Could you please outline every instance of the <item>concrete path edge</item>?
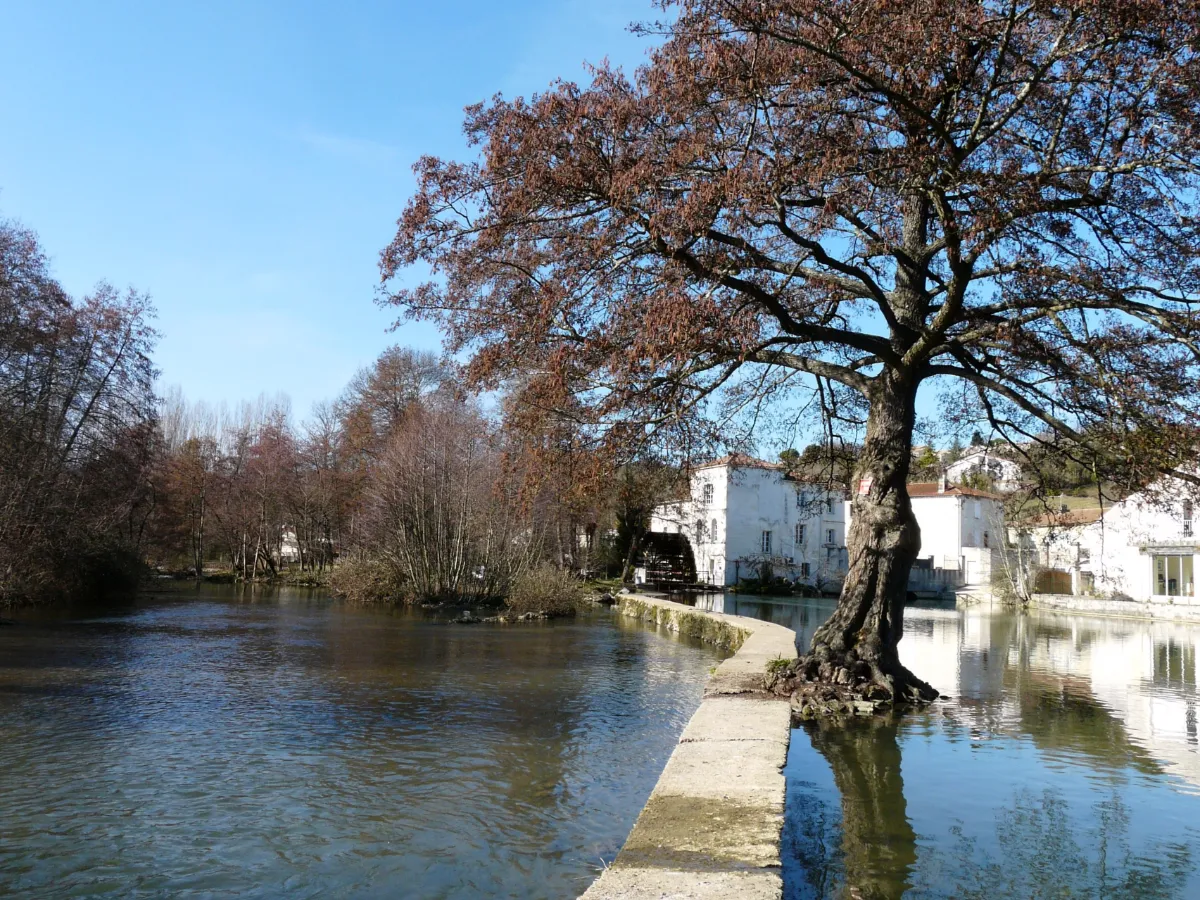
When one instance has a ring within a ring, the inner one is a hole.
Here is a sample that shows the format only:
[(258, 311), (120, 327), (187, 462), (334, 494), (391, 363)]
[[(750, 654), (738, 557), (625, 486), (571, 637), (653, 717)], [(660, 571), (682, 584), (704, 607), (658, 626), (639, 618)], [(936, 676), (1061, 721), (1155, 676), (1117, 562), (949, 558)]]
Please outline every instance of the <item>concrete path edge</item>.
[(771, 659), (795, 657), (795, 632), (782, 626), (749, 618), (709, 612), (642, 594), (619, 595), (618, 612), (737, 651), (713, 671), (700, 706), (689, 722), (617, 858), (581, 897), (585, 900), (701, 900), (735, 897), (751, 900), (779, 900), (782, 896), (780, 845), (785, 800), (784, 767), (790, 736), (790, 706), (786, 699), (775, 699), (761, 692), (762, 678)]

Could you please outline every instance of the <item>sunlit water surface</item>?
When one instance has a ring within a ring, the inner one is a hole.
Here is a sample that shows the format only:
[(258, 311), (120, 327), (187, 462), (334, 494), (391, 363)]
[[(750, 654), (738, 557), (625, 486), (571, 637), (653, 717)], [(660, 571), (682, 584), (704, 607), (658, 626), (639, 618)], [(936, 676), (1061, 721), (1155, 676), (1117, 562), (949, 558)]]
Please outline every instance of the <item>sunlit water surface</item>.
[[(833, 897), (892, 898), (1200, 898), (1200, 756), (1197, 735), (1197, 655), (1200, 627), (1126, 619), (950, 609), (908, 608), (901, 659), (951, 699), (895, 722), (794, 730), (786, 770), (788, 793), (784, 844), (786, 896), (790, 899)], [(773, 621), (796, 630), (804, 647), (833, 607), (833, 600), (771, 599), (714, 595), (699, 599), (700, 605)]]
[(33, 898), (90, 896), (564, 898), (577, 896), (617, 852), (700, 697), (715, 651), (603, 614), (572, 622), (505, 627), (448, 625), (413, 614), (355, 610), (299, 593), (246, 596), (210, 590), (186, 596), (147, 598), (105, 615), (43, 614), (0, 629), (0, 895)]

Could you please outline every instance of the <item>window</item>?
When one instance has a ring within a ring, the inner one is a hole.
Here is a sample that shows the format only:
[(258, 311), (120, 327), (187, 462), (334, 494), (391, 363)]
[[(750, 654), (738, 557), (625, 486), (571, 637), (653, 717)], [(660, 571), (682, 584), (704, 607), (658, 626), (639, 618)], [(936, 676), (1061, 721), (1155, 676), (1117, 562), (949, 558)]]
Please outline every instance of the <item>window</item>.
[(810, 565), (807, 561), (800, 564), (800, 575), (802, 578), (806, 578), (810, 577)]
[(826, 500), (827, 512), (832, 514), (833, 510), (834, 501), (832, 497), (827, 497)]
[(711, 483), (706, 483), (703, 485), (702, 492), (703, 502), (707, 504), (712, 503), (714, 496), (714, 485)]
[(797, 491), (796, 496), (796, 505), (798, 509), (804, 508), (807, 504), (807, 497), (805, 491)]
[(806, 532), (806, 527), (804, 523), (797, 523), (795, 526), (795, 542), (798, 546), (805, 542)]
[(770, 554), (772, 549), (772, 532), (769, 530), (763, 530), (761, 538), (761, 552), (765, 554)]
[(710, 525), (710, 530), (709, 534), (710, 538), (713, 542), (717, 542), (718, 528), (718, 522), (716, 518), (712, 518)]
[(983, 533), (983, 539), (982, 544), (983, 548), (990, 548), (990, 533), (986, 529)]
[(981, 516), (981, 502), (977, 499), (973, 504), (973, 510), (974, 518), (979, 519)]
[(695, 524), (695, 534), (697, 543), (702, 543), (705, 538), (705, 525), (703, 520), (697, 520)]
[(1178, 556), (1156, 555), (1152, 557), (1153, 579), (1153, 590), (1155, 595), (1171, 597), (1183, 596), (1188, 597), (1194, 596), (1193, 556)]
[(827, 529), (826, 536), (826, 544), (832, 544), (836, 543), (835, 534), (835, 529)]
[(1194, 508), (1192, 500), (1185, 500), (1182, 505), (1182, 511), (1183, 525), (1182, 532), (1183, 536), (1188, 537), (1193, 536), (1193, 526), (1192, 522), (1194, 514)]

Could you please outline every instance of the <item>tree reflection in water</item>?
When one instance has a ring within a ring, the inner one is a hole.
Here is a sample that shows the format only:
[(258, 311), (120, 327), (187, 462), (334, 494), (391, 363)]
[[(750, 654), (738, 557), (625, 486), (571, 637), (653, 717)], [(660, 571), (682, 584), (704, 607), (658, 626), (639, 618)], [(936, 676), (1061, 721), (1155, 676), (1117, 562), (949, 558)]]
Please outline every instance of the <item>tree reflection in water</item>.
[(900, 897), (910, 885), (910, 873), (917, 860), (916, 836), (907, 817), (901, 770), (898, 725), (893, 719), (854, 720), (845, 724), (811, 723), (805, 728), (812, 745), (830, 765), (841, 800), (841, 823), (830, 827), (835, 816), (824, 816), (801, 796), (789, 797), (788, 824), (793, 827), (785, 829), (785, 851), (798, 866), (793, 877), (787, 878), (789, 898), (849, 897), (866, 899)]
[(1007, 898), (1148, 898), (1181, 898), (1193, 866), (1194, 833), (1134, 849), (1130, 841), (1129, 809), (1115, 790), (1080, 816), (1056, 789), (1013, 788), (1009, 803), (995, 810), (987, 822), (955, 823), (939, 834), (917, 836), (909, 816), (900, 767), (906, 728), (898, 721), (880, 720), (833, 725), (809, 724), (805, 730), (812, 745), (828, 763), (841, 801), (824, 794), (813, 784), (790, 783), (784, 839), (786, 900), (898, 898), (902, 896), (999, 900)]

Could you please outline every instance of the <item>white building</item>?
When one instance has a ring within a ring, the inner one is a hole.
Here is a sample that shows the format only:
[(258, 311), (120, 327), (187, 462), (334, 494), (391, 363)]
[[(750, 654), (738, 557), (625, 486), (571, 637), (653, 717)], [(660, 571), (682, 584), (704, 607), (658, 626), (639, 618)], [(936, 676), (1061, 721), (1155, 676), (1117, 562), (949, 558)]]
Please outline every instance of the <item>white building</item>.
[(907, 485), (913, 511), (920, 529), (920, 547), (910, 580), (910, 589), (915, 591), (945, 589), (952, 590), (960, 587), (990, 584), (993, 564), (997, 557), (996, 551), (1003, 547), (1004, 524), (1002, 498), (989, 492), (951, 484), (944, 477), (940, 482), (912, 483)]
[(987, 477), (996, 491), (1012, 491), (1017, 489), (1021, 482), (1021, 467), (1014, 461), (998, 455), (993, 449), (986, 447), (972, 447), (958, 460), (946, 466), (946, 476), (949, 481), (956, 484), (973, 475), (981, 475)]
[(759, 577), (764, 566), (769, 566), (774, 576), (802, 582), (822, 591), (838, 591), (846, 572), (845, 523), (845, 500), (841, 492), (789, 478), (783, 466), (736, 454), (696, 468), (690, 482), (690, 498), (657, 507), (651, 517), (650, 531), (685, 534), (692, 548), (699, 582), (734, 586), (739, 580)]
[[(1200, 541), (1197, 536), (1195, 513), (1200, 497), (1196, 487), (1176, 479), (1165, 479), (1146, 491), (1138, 492), (1104, 510), (1080, 510), (1044, 517), (1028, 532), (1041, 565), (1059, 575), (1056, 591), (1063, 591), (1069, 583), (1071, 593), (1152, 602), (1188, 604), (1197, 603), (1196, 574), (1200, 567)], [(1053, 579), (1043, 579), (1043, 586)]]

